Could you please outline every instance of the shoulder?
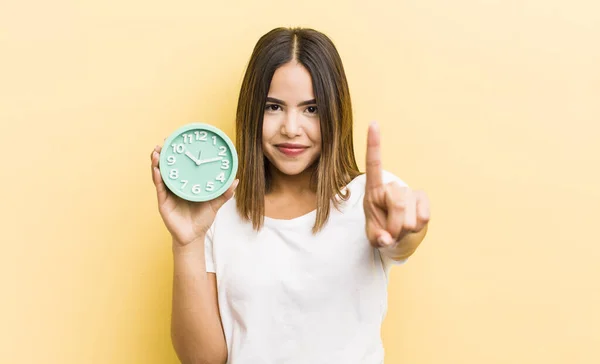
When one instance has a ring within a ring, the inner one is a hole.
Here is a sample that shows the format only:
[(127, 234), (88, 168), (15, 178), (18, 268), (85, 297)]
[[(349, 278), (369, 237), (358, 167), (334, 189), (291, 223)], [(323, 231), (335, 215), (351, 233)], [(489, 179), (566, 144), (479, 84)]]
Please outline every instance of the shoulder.
[[(383, 183), (386, 184), (392, 182), (396, 182), (403, 186), (409, 186), (406, 182), (392, 172), (383, 169), (382, 174)], [(366, 182), (366, 174), (362, 173), (353, 179), (348, 185), (348, 187), (351, 191), (355, 189), (364, 189)]]

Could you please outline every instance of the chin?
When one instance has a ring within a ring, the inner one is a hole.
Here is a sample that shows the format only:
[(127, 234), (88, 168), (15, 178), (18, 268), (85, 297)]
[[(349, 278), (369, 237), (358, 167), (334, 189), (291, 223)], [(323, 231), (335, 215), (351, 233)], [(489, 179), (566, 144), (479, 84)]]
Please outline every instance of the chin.
[(312, 163), (308, 163), (304, 161), (276, 161), (275, 163), (271, 163), (278, 171), (286, 175), (292, 176), (300, 174), (312, 165)]
[(313, 156), (305, 156), (305, 158), (293, 159), (278, 158), (277, 156), (267, 155), (267, 159), (273, 168), (277, 169), (281, 173), (289, 176), (293, 176), (298, 175), (304, 172), (308, 169), (315, 167), (319, 159), (319, 155)]

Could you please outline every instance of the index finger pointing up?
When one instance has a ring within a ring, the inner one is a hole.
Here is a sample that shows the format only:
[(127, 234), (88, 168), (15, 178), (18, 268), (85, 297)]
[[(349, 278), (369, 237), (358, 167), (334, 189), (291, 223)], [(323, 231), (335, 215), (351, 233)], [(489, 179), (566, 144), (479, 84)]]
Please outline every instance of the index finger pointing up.
[(379, 187), (382, 183), (382, 175), (380, 147), (380, 135), (379, 128), (376, 122), (372, 122), (369, 127), (368, 131), (367, 140), (366, 165), (366, 187), (370, 189)]

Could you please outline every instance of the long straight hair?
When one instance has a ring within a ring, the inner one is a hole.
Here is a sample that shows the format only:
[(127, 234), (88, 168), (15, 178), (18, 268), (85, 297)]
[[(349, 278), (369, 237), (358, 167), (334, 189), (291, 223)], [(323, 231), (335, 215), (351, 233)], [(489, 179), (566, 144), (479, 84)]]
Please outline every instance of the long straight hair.
[(241, 217), (252, 222), (254, 230), (259, 230), (263, 225), (265, 212), (264, 197), (270, 186), (270, 175), (267, 161), (262, 148), (262, 138), (263, 120), (267, 96), (273, 75), (278, 68), (291, 61), (296, 61), (308, 70), (311, 76), (320, 121), (321, 135), (321, 154), (316, 163), (313, 178), (316, 184), (317, 202), (317, 214), (312, 231), (315, 233), (322, 229), (329, 217), (331, 203), (337, 209), (341, 200), (348, 200), (349, 191), (343, 191), (345, 186), (360, 173), (356, 163), (353, 145), (353, 119), (351, 101), (347, 80), (339, 53), (331, 40), (322, 33), (310, 28), (274, 28), (259, 39), (250, 58), (243, 80), (239, 96), (236, 117), (236, 147), (240, 162), (238, 169), (238, 177), (240, 181), (235, 194), (238, 212)]

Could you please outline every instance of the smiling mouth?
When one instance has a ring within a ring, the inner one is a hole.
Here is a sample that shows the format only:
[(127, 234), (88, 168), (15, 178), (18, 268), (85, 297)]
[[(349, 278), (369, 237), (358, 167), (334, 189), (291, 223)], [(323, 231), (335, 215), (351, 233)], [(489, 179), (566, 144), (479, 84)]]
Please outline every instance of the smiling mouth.
[(288, 156), (295, 156), (300, 154), (309, 148), (307, 146), (294, 144), (283, 143), (283, 144), (274, 145), (280, 152)]

